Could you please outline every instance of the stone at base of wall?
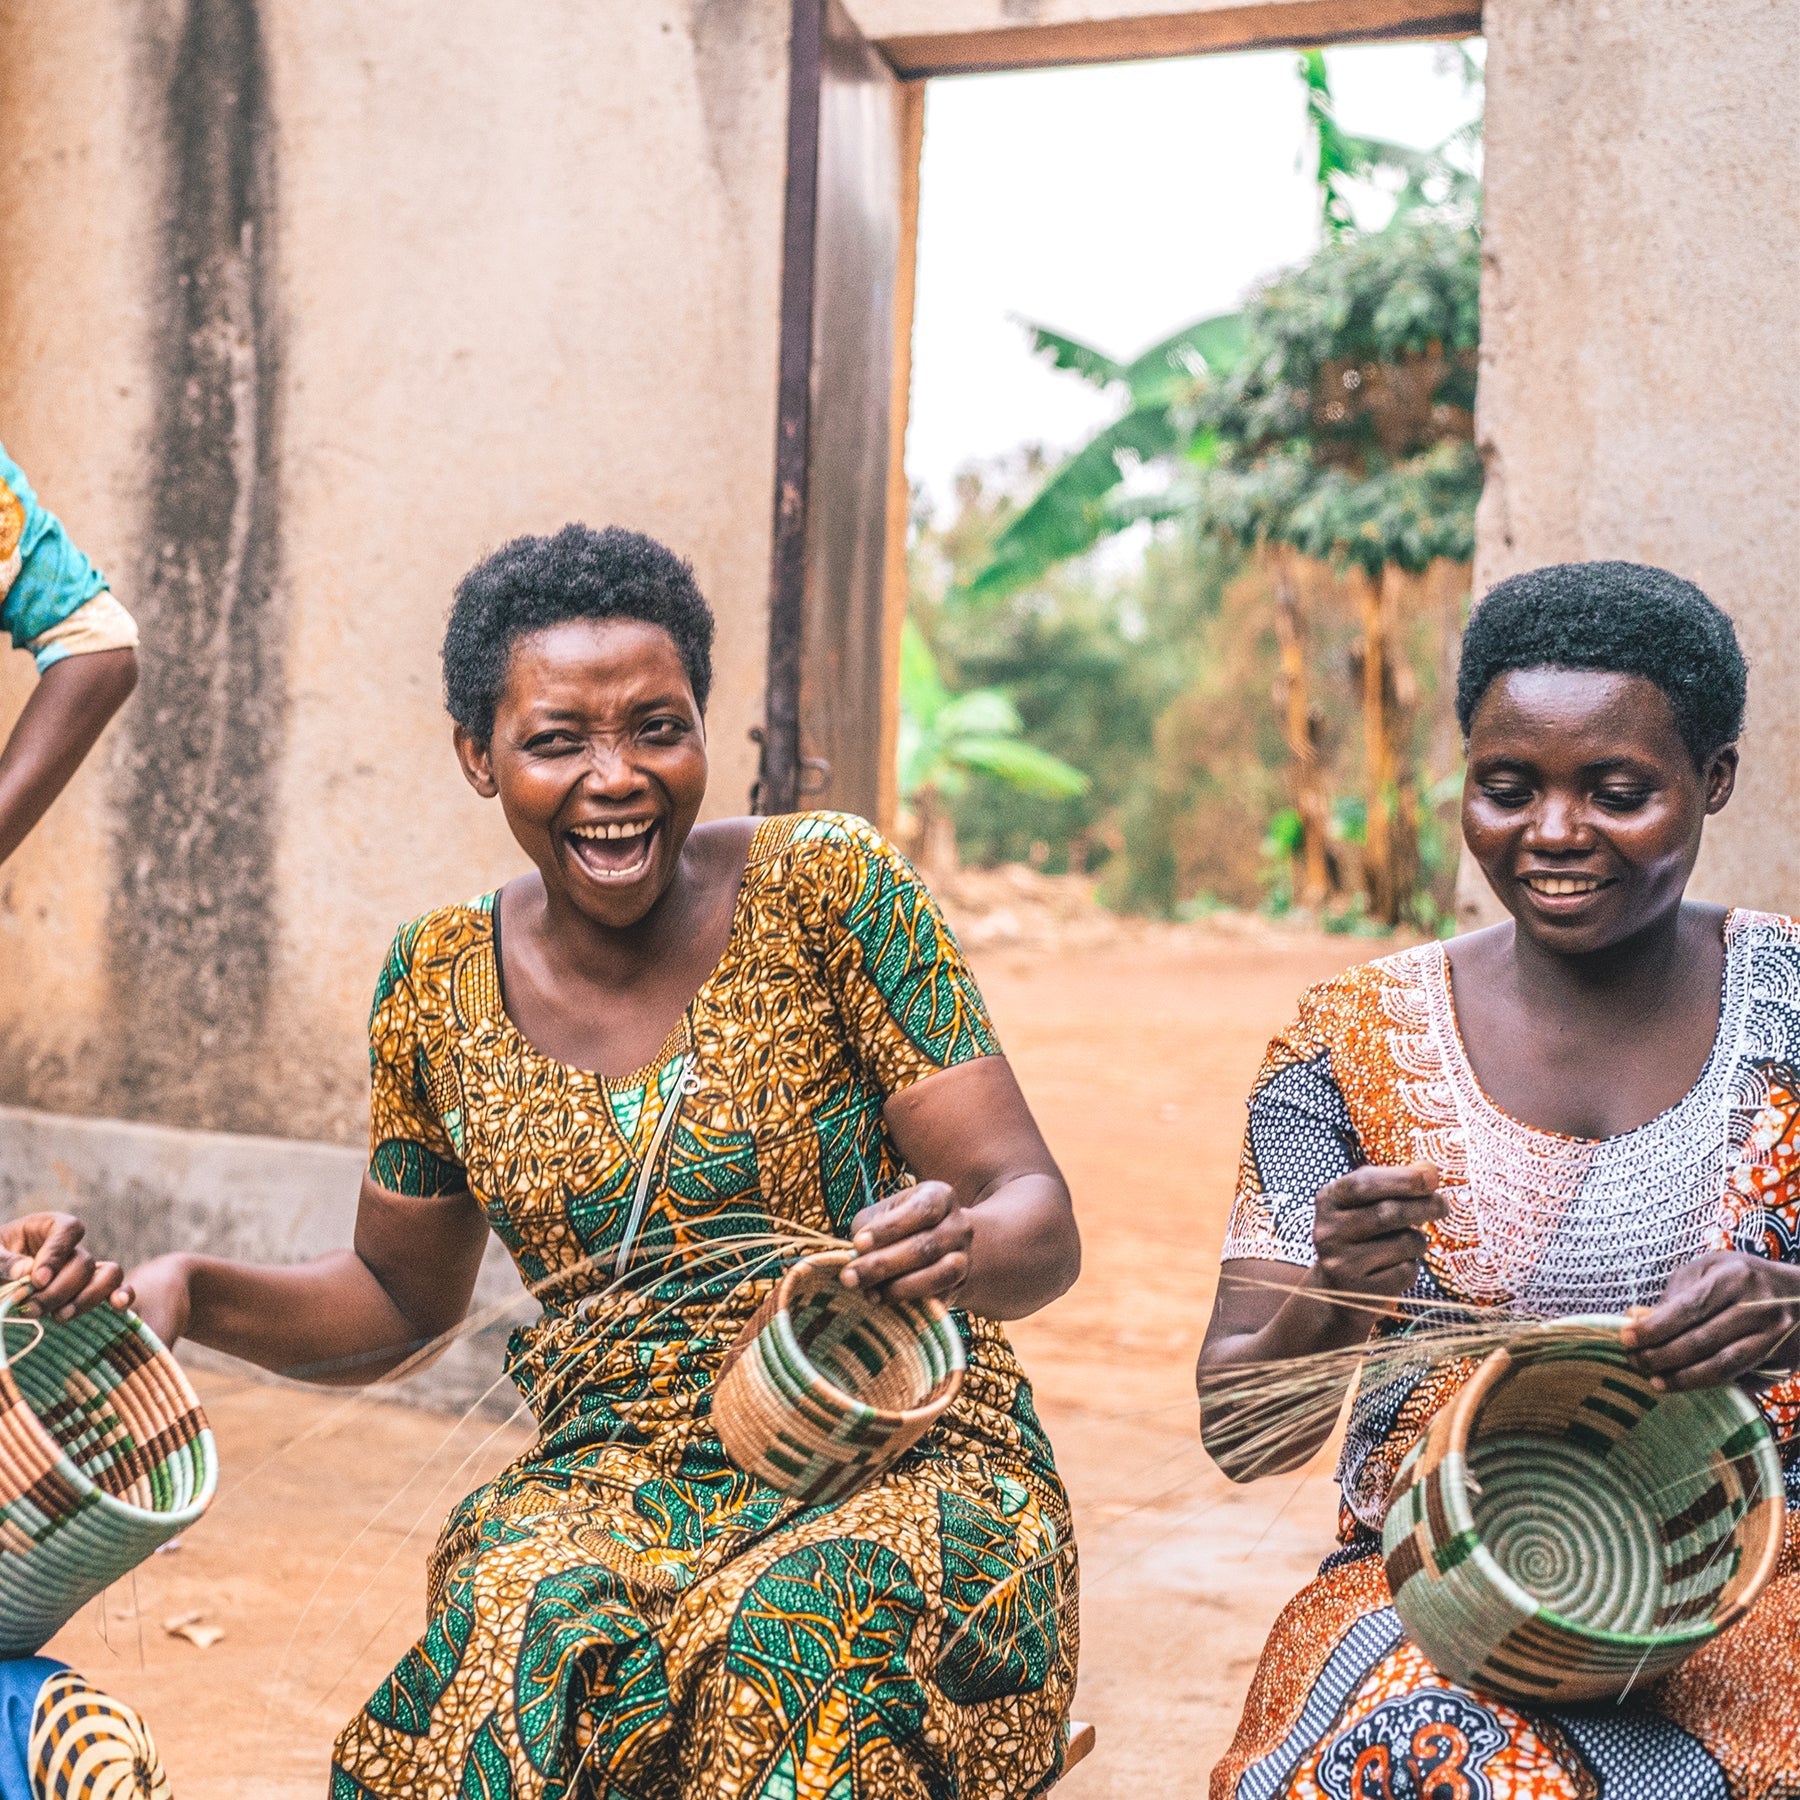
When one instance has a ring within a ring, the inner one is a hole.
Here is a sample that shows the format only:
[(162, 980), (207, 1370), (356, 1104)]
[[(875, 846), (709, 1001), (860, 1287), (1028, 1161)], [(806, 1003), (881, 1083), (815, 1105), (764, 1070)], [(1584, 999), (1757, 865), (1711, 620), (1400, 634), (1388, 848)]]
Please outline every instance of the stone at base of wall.
[[(47, 1209), (71, 1212), (86, 1220), (90, 1248), (129, 1267), (157, 1254), (184, 1249), (257, 1262), (290, 1263), (351, 1245), (363, 1156), (352, 1149), (317, 1143), (182, 1129), (0, 1106), (0, 1217)], [(536, 1312), (501, 1244), (491, 1239), (476, 1287), (474, 1314), (504, 1309), (504, 1317), (457, 1341), (437, 1362), (387, 1389), (395, 1398), (436, 1409), (461, 1411), (499, 1382), (489, 1404), (510, 1412), (518, 1396), (499, 1374), (506, 1332)], [(197, 1350), (193, 1361), (217, 1367), (228, 1360)]]

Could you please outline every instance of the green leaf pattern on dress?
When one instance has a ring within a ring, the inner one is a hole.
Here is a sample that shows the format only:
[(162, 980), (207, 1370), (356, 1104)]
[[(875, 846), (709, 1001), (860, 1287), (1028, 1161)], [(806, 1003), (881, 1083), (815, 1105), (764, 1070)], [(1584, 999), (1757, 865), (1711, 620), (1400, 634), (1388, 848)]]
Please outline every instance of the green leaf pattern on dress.
[[(785, 1726), (792, 1755), (806, 1768), (806, 1791), (835, 1795), (875, 1744), (907, 1745), (917, 1738), (927, 1702), (908, 1660), (908, 1649), (926, 1601), (914, 1573), (899, 1556), (869, 1539), (841, 1538), (810, 1545), (777, 1561), (749, 1588), (732, 1620), (727, 1641), (727, 1666)], [(780, 1765), (763, 1788), (760, 1800), (775, 1800)]]

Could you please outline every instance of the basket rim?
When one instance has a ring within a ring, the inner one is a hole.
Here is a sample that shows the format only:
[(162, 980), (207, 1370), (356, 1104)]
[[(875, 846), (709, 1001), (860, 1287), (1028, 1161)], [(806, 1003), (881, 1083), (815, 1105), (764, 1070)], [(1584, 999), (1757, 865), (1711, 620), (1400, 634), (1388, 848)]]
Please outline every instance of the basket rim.
[(800, 1259), (783, 1273), (776, 1284), (774, 1315), (765, 1325), (782, 1333), (829, 1403), (886, 1425), (904, 1427), (934, 1420), (955, 1400), (966, 1374), (966, 1351), (950, 1319), (950, 1310), (937, 1297), (888, 1303), (897, 1310), (923, 1312), (934, 1328), (950, 1327), (947, 1334), (952, 1347), (952, 1364), (928, 1398), (915, 1407), (896, 1409), (877, 1407), (852, 1395), (824, 1375), (806, 1353), (792, 1327), (791, 1306), (800, 1293), (831, 1284), (824, 1278), (854, 1260), (855, 1251), (826, 1251)]
[(47, 1331), (64, 1322), (53, 1319), (13, 1319), (18, 1304), (28, 1297), (15, 1283), (0, 1287), (0, 1399), (49, 1452), (57, 1473), (76, 1493), (84, 1505), (116, 1519), (157, 1524), (180, 1530), (198, 1520), (214, 1498), (218, 1475), (218, 1461), (211, 1428), (198, 1397), (181, 1366), (152, 1330), (134, 1313), (124, 1309), (106, 1309), (144, 1340), (172, 1374), (176, 1388), (202, 1421), (197, 1441), (205, 1443), (202, 1480), (194, 1497), (185, 1507), (168, 1510), (140, 1507), (106, 1491), (81, 1469), (44, 1425), (17, 1382), (3, 1327), (9, 1322), (44, 1326)]
[[(1476, 1539), (1470, 1556), (1509, 1602), (1584, 1641), (1598, 1646), (1652, 1650), (1681, 1649), (1706, 1643), (1745, 1612), (1773, 1574), (1783, 1546), (1784, 1533), (1768, 1532), (1760, 1563), (1740, 1587), (1740, 1597), (1719, 1614), (1685, 1627), (1640, 1633), (1614, 1632), (1579, 1623), (1542, 1602), (1506, 1572), (1476, 1529), (1467, 1483), (1469, 1431), (1487, 1398), (1514, 1370), (1519, 1350), (1530, 1350), (1535, 1333), (1517, 1345), (1492, 1350), (1447, 1405), (1447, 1437), (1441, 1462), (1454, 1456), (1459, 1478), (1440, 1489), (1453, 1531), (1468, 1531)], [(1753, 1452), (1770, 1493), (1762, 1504), (1779, 1503), (1783, 1485), (1779, 1460), (1762, 1410), (1732, 1382), (1713, 1390), (1724, 1394), (1742, 1422), (1764, 1426)], [(1628, 1321), (1624, 1315), (1585, 1314), (1544, 1321), (1539, 1330), (1544, 1336), (1597, 1337), (1617, 1334)]]

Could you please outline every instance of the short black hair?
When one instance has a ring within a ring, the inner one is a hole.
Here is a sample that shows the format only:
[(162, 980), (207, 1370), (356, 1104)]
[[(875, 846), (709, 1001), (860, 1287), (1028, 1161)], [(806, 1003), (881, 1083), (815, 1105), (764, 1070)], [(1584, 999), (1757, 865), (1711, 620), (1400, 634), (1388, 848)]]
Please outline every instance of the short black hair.
[(671, 636), (703, 714), (712, 682), (713, 613), (697, 586), (690, 564), (649, 535), (615, 526), (599, 530), (573, 522), (551, 537), (523, 536), (513, 539), (472, 568), (458, 585), (444, 640), (442, 658), (446, 705), (453, 719), (478, 743), (489, 743), (514, 644), (521, 636), (572, 619), (632, 618), (659, 626)]
[(1748, 669), (1731, 620), (1697, 585), (1660, 568), (1618, 560), (1545, 566), (1496, 584), (1474, 611), (1463, 638), (1456, 694), (1457, 717), (1466, 738), (1480, 702), (1495, 679), (1512, 670), (1549, 667), (1638, 675), (1653, 681), (1667, 696), (1683, 741), (1698, 767), (1742, 733)]

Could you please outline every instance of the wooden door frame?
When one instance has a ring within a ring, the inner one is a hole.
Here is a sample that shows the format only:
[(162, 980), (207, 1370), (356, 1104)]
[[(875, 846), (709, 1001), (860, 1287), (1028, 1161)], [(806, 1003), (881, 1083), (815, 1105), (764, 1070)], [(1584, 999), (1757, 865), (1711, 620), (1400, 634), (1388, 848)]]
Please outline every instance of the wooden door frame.
[[(910, 401), (917, 228), (926, 79), (943, 74), (1065, 66), (1308, 45), (1466, 37), (1482, 30), (1480, 0), (1229, 0), (1189, 12), (873, 39), (873, 44), (900, 80), (899, 233), (889, 405), (882, 608), (881, 781), (875, 810), (882, 829), (891, 829), (897, 809), (898, 653), (908, 598), (906, 540), (911, 497), (903, 460)], [(765, 814), (792, 811), (802, 802), (804, 748), (801, 703), (815, 306), (824, 0), (791, 0), (789, 105), (767, 682), (761, 765), (751, 809)]]

